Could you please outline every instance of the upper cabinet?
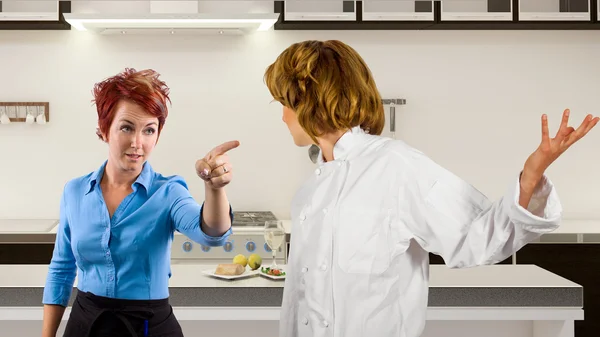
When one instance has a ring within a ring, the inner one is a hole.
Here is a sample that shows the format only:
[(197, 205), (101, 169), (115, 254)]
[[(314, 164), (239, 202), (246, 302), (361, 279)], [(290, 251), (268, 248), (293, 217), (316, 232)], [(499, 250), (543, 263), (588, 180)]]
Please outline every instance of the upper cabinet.
[(589, 21), (591, 18), (591, 1), (598, 1), (596, 0), (519, 0), (519, 21)]
[(34, 0), (29, 1), (0, 1), (0, 30), (70, 30), (70, 25), (62, 18), (63, 13), (69, 13), (71, 8), (71, 1)]
[(371, 1), (362, 1), (362, 21), (434, 21), (433, 1), (412, 1), (408, 0), (398, 1), (392, 1), (386, 0), (380, 1), (375, 0)]
[(283, 5), (284, 16), (286, 21), (356, 21), (355, 1), (329, 0), (293, 0), (291, 1), (285, 1)]
[[(441, 21), (511, 21), (513, 18), (513, 0), (445, 0), (441, 1), (440, 14)], [(541, 0), (544, 1), (553, 1), (551, 0)]]

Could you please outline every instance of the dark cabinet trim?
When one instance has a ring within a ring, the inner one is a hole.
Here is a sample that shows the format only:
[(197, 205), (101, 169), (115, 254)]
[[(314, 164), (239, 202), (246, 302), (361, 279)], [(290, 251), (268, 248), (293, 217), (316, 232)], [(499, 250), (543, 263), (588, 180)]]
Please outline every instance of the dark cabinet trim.
[[(274, 30), (423, 30), (427, 29), (432, 30), (600, 30), (598, 19), (598, 5), (597, 0), (591, 0), (589, 5), (591, 21), (519, 21), (518, 0), (488, 0), (489, 12), (505, 12), (510, 6), (512, 1), (512, 21), (441, 21), (441, 1), (433, 1), (433, 9), (434, 19), (430, 21), (362, 21), (362, 1), (356, 1), (356, 21), (289, 21), (285, 19), (284, 1), (274, 1), (274, 7), (275, 13), (279, 13), (280, 17), (274, 26)], [(578, 12), (588, 7), (588, 0), (560, 0), (560, 11), (565, 12), (569, 11)], [(431, 12), (431, 1), (415, 1), (415, 12)]]
[(503, 13), (510, 12), (511, 10), (511, 1), (513, 0), (488, 0), (487, 3), (488, 8), (488, 12)]
[(586, 12), (588, 11), (589, 3), (591, 2), (595, 2), (598, 0), (559, 0), (559, 11), (562, 12)]
[[(71, 28), (70, 24), (66, 22), (64, 18), (63, 13), (71, 13), (71, 1), (59, 1), (58, 11), (59, 17), (57, 21), (0, 21), (0, 30), (70, 30)], [(0, 12), (1, 10), (1, 1), (0, 3)]]
[(415, 12), (419, 13), (420, 12), (424, 12), (429, 13), (433, 11), (433, 5), (432, 1), (415, 1)]

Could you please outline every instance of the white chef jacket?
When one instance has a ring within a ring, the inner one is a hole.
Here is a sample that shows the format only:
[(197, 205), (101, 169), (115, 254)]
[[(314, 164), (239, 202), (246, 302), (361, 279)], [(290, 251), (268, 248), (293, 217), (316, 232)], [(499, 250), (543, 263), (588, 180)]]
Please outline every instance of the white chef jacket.
[(280, 337), (419, 337), (424, 329), (428, 302), (429, 252), (440, 255), (450, 268), (460, 268), (499, 263), (529, 242), (558, 227), (562, 210), (556, 191), (546, 175), (538, 185), (527, 211), (518, 204), (520, 188), (518, 175), (511, 183), (504, 197), (492, 203), (479, 191), (404, 142), (367, 134), (356, 126), (341, 137), (334, 147), (334, 161), (326, 162), (319, 156), (318, 166), (294, 197), (291, 210), (292, 222), (291, 246), (287, 268), (280, 323)]

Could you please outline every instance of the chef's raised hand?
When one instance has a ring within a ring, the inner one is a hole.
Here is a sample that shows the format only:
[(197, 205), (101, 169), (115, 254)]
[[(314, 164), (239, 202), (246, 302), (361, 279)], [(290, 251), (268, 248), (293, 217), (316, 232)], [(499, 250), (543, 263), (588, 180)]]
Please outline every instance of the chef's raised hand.
[(214, 189), (222, 188), (232, 180), (232, 172), (233, 168), (228, 157), (227, 152), (239, 146), (239, 141), (229, 141), (215, 147), (203, 158), (197, 161), (195, 166), (198, 176), (205, 181), (208, 186)]
[(523, 171), (521, 181), (522, 187), (534, 189), (548, 167), (571, 146), (585, 136), (598, 122), (600, 118), (588, 114), (578, 128), (576, 129), (568, 125), (570, 110), (566, 109), (563, 114), (561, 125), (554, 138), (550, 138), (548, 127), (548, 119), (546, 115), (542, 115), (542, 139), (540, 144), (536, 150), (532, 153), (526, 161)]

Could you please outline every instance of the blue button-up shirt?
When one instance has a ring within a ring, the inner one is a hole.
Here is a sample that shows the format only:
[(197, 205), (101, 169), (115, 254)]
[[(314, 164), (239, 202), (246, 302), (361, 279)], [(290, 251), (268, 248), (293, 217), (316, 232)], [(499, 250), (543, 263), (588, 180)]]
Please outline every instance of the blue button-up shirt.
[[(70, 181), (65, 185), (60, 204), (60, 216), (55, 245), (43, 294), (43, 303), (67, 306), (76, 276), (78, 276), (78, 289), (100, 296), (124, 299), (163, 299), (168, 297), (168, 281), (171, 275), (170, 264), (171, 245), (175, 229), (197, 243), (209, 246), (222, 246), (231, 232), (230, 228), (222, 237), (210, 237), (200, 229), (202, 206), (193, 199), (183, 178), (177, 175), (166, 177), (154, 171), (149, 163), (145, 163), (142, 171), (132, 186), (133, 192), (122, 201), (111, 218), (105, 204), (100, 185), (106, 162), (96, 171)], [(231, 220), (233, 215), (230, 208)]]

